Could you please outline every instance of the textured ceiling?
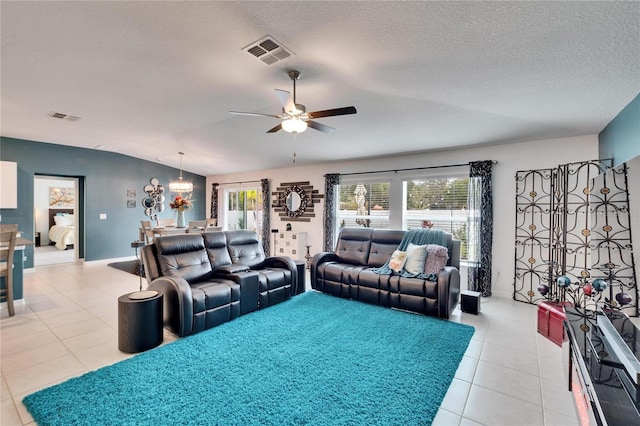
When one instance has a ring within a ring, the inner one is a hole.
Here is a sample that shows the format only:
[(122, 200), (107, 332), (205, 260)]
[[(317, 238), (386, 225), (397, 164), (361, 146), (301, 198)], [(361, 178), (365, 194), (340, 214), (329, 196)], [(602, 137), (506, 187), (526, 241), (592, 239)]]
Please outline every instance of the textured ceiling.
[[(640, 92), (640, 2), (105, 2), (1, 2), (1, 132), (3, 136), (107, 150), (179, 167), (179, 151), (184, 151), (184, 170), (205, 175), (291, 166), (295, 148), (298, 165), (329, 161), (484, 144), (544, 139), (597, 133)], [(353, 105), (359, 114), (317, 120), (338, 130), (329, 136), (311, 129), (295, 138), (284, 132), (264, 133), (278, 123), (274, 118), (229, 115), (229, 109), (276, 114), (281, 110), (273, 88), (292, 90), (286, 70), (301, 70), (296, 99), (311, 111)], [(269, 34), (295, 53), (292, 57), (269, 67), (241, 49)], [(74, 122), (48, 117), (54, 111), (82, 118)]]

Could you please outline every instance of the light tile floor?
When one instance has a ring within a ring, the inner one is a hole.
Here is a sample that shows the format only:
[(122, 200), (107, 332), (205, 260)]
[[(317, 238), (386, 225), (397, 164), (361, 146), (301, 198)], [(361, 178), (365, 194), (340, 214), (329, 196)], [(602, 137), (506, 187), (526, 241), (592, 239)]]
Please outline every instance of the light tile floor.
[[(1, 396), (0, 425), (26, 425), (34, 422), (21, 402), (23, 397), (37, 390), (133, 356), (118, 351), (117, 324), (117, 297), (139, 289), (138, 277), (107, 266), (107, 261), (39, 267), (25, 273), (25, 304), (17, 307), (17, 315), (9, 318), (3, 309), (0, 324)], [(434, 425), (578, 425), (570, 394), (566, 389), (561, 348), (536, 333), (536, 307), (511, 300), (492, 297), (481, 300), (481, 314), (473, 315), (456, 311), (451, 320), (475, 326), (476, 331), (434, 422)], [(164, 345), (176, 339), (165, 331)]]

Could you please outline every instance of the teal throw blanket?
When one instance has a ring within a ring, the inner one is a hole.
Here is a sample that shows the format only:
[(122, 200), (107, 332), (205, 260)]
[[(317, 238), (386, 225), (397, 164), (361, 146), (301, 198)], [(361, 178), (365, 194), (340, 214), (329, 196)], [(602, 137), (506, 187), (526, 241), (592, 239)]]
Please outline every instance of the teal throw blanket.
[[(406, 232), (397, 249), (405, 252), (409, 244), (420, 245), (434, 244), (442, 246), (446, 246), (445, 232), (440, 230), (420, 229), (413, 229)], [(403, 269), (398, 275), (405, 277), (415, 277), (429, 280), (430, 281), (437, 281), (437, 274), (426, 274), (422, 273), (418, 274), (412, 274)], [(382, 275), (391, 275), (396, 274), (389, 266), (389, 258), (384, 265), (378, 268), (370, 268), (374, 273)]]

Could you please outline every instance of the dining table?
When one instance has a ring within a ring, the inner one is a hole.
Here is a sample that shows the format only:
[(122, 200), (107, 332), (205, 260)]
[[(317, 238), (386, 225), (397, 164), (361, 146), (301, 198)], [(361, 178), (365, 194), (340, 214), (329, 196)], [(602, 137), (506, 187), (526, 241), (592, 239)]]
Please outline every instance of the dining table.
[[(185, 227), (167, 226), (153, 227), (152, 230), (155, 236), (163, 236), (180, 234), (202, 232), (215, 232), (222, 231), (222, 227), (205, 227), (191, 228)], [(144, 230), (141, 228), (139, 228), (139, 238), (141, 241), (144, 240)]]

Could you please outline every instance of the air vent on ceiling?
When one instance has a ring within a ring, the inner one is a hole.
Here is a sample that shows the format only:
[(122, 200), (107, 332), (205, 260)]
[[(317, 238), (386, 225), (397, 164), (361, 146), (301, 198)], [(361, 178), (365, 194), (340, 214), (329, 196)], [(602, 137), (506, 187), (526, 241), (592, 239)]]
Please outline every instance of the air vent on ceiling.
[(293, 52), (285, 47), (271, 36), (268, 35), (264, 37), (244, 48), (242, 50), (247, 52), (264, 63), (270, 65), (294, 55)]
[(82, 117), (74, 116), (57, 112), (50, 112), (48, 115), (51, 117), (55, 118), (74, 122), (80, 120), (81, 118)]

